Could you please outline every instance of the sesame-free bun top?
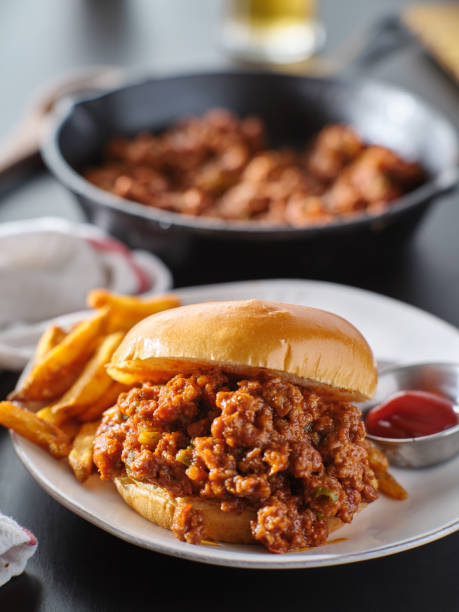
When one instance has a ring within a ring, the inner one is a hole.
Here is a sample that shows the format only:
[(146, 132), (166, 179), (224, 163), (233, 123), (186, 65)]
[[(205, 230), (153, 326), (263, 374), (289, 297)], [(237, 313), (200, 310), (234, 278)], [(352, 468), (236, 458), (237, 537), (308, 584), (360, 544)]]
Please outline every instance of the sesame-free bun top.
[(345, 400), (359, 401), (372, 397), (377, 383), (377, 373), (371, 349), (359, 331), (346, 320), (332, 313), (309, 307), (256, 300), (200, 303), (171, 309), (149, 316), (131, 329), (113, 356), (108, 372), (116, 380), (129, 384), (145, 381), (164, 382), (177, 373), (190, 373), (217, 368), (246, 376), (255, 376), (263, 373), (281, 377), (301, 386), (317, 387)]

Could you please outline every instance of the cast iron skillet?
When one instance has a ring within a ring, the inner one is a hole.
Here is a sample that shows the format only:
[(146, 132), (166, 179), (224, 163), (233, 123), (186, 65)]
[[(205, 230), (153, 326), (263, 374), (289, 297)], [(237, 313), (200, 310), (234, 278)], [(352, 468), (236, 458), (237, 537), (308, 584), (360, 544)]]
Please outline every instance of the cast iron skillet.
[[(240, 71), (147, 79), (73, 104), (51, 127), (42, 145), (42, 154), (49, 169), (77, 198), (88, 219), (133, 246), (161, 251), (165, 244), (177, 244), (188, 237), (205, 237), (221, 240), (271, 242), (334, 238), (345, 235), (373, 237), (386, 234), (394, 227), (413, 227), (435, 198), (457, 183), (458, 141), (454, 130), (449, 122), (415, 96), (395, 87), (367, 80), (336, 78), (315, 78), (263, 72), (250, 73)], [(257, 113), (266, 121), (271, 145), (301, 146), (325, 124), (340, 122), (351, 124), (366, 141), (386, 145), (410, 159), (420, 161), (430, 176), (425, 184), (397, 201), (383, 214), (376, 216), (360, 216), (349, 220), (337, 221), (324, 226), (303, 228), (263, 226), (255, 223), (230, 222), (182, 215), (152, 208), (117, 197), (92, 185), (78, 171), (96, 160), (105, 141), (114, 134), (131, 135), (146, 129), (161, 129), (186, 115), (203, 112), (212, 107), (227, 107), (241, 116)]]

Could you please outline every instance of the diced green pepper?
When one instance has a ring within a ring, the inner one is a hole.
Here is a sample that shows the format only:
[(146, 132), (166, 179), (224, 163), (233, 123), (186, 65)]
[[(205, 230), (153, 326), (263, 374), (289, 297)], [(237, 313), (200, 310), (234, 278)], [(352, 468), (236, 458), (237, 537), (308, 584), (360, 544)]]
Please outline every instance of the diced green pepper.
[(318, 497), (325, 496), (329, 498), (332, 503), (334, 503), (338, 501), (338, 494), (332, 490), (328, 487), (324, 486), (319, 486), (315, 489), (314, 493), (314, 497)]
[(187, 448), (179, 450), (176, 455), (176, 460), (181, 463), (188, 467), (191, 465), (192, 459), (192, 446), (188, 446)]
[(142, 431), (138, 436), (138, 442), (141, 444), (147, 444), (145, 445), (156, 443), (161, 437), (161, 432), (159, 431), (149, 431), (145, 430), (147, 431)]

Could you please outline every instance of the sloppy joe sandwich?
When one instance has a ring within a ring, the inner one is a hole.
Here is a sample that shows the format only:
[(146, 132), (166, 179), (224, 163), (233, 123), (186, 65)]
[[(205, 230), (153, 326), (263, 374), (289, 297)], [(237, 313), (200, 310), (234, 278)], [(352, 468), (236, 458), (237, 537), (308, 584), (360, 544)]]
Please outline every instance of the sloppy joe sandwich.
[(113, 356), (107, 371), (116, 382), (131, 386), (103, 416), (94, 443), (94, 460), (103, 479), (112, 479), (124, 500), (148, 520), (173, 531), (177, 537), (192, 544), (207, 540), (240, 543), (260, 543), (273, 552), (282, 553), (324, 544), (330, 532), (351, 521), (360, 509), (377, 498), (377, 482), (369, 463), (365, 431), (360, 412), (353, 402), (369, 399), (376, 389), (377, 373), (371, 349), (357, 329), (341, 317), (314, 308), (253, 300), (205, 303), (171, 309), (148, 317), (130, 330)]

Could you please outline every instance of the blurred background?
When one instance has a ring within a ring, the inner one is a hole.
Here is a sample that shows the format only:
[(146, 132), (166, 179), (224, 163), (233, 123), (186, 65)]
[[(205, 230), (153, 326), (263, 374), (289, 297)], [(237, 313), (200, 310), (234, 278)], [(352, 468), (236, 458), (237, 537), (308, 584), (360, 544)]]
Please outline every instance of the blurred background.
[[(226, 2), (222, 0), (97, 0), (73, 0), (63, 3), (58, 0), (25, 0), (17, 2), (7, 0), (1, 3), (0, 11), (3, 88), (0, 122), (0, 138), (6, 138), (40, 90), (52, 80), (68, 75), (72, 71), (94, 65), (119, 66), (131, 77), (152, 74), (166, 74), (234, 67), (234, 61), (223, 49), (222, 23)], [(370, 76), (389, 80), (419, 94), (459, 126), (457, 84), (438, 68), (421, 46), (410, 46), (388, 56), (371, 68)], [(413, 3), (408, 0), (348, 0), (344, 3), (333, 0), (320, 0), (317, 4), (318, 17), (327, 32), (320, 51), (320, 57), (334, 58), (347, 42), (353, 45), (381, 18), (391, 14), (398, 14)], [(80, 217), (79, 211), (72, 199), (48, 176), (44, 175), (22, 185), (0, 203), (0, 221), (43, 215), (60, 215), (75, 219)]]
[[(251, 10), (243, 1), (203, 0), (69, 0), (5, 1), (0, 4), (0, 16), (3, 89), (0, 119), (0, 143), (14, 145), (14, 131), (43, 92), (70, 81), (92, 66), (115, 67), (114, 80), (213, 70), (267, 68), (299, 74), (333, 74), (336, 69), (343, 70), (374, 37), (382, 20), (393, 19), (405, 20), (404, 31), (410, 36), (389, 33), (369, 62), (363, 62), (347, 72), (401, 86), (433, 107), (459, 129), (459, 96), (456, 78), (458, 51), (453, 44), (459, 40), (458, 2), (415, 2), (407, 0), (329, 0), (283, 3), (291, 11), (286, 22), (289, 28), (297, 10), (304, 15), (288, 32), (285, 55), (279, 43), (279, 20), (273, 46), (261, 52), (257, 47), (267, 39), (265, 24), (271, 25), (280, 2), (253, 2)], [(415, 302), (451, 320), (456, 316), (456, 306), (450, 301), (434, 305), (432, 295), (441, 291), (440, 280), (447, 274), (455, 275), (458, 253), (456, 248), (457, 194), (441, 197), (441, 204), (429, 210), (428, 216), (408, 244), (402, 258), (388, 243), (381, 252), (382, 256), (368, 263), (361, 253), (348, 264), (325, 257), (316, 257), (301, 246), (292, 251), (279, 249), (275, 261), (265, 268), (249, 263), (259, 248), (255, 246), (237, 266), (227, 261), (223, 273), (210, 265), (207, 253), (197, 253), (194, 263), (172, 262), (172, 272), (176, 285), (267, 276), (296, 276), (320, 278), (359, 285)], [(71, 194), (41, 166), (26, 164), (26, 172), (13, 182), (0, 176), (0, 223), (44, 216), (57, 216), (72, 221), (81, 221), (85, 218)], [(409, 30), (405, 18), (411, 11), (426, 8), (429, 12), (410, 22), (419, 25)], [(307, 58), (308, 52), (317, 51), (312, 59), (282, 66), (286, 60)], [(298, 30), (306, 42), (303, 49), (297, 46)], [(247, 34), (247, 23), (253, 34)]]

